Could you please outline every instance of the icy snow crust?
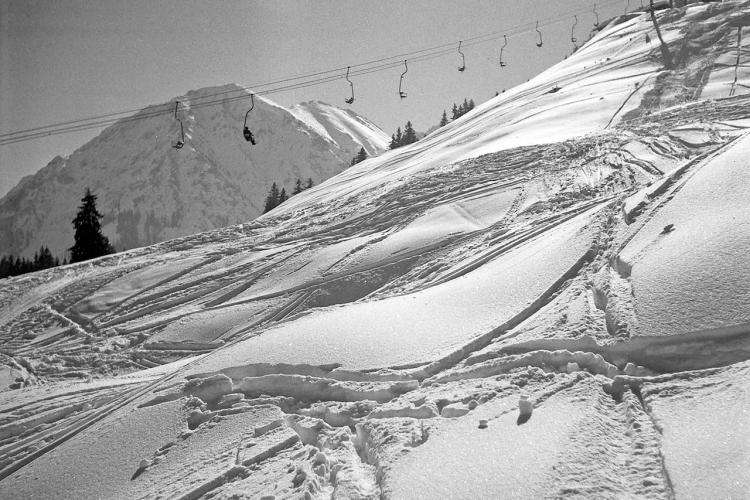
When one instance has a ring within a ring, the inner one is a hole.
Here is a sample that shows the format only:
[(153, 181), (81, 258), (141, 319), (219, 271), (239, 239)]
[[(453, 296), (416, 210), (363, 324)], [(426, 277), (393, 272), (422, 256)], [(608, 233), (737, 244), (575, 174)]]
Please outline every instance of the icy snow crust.
[[(750, 352), (748, 269), (748, 174), (743, 162), (750, 152), (750, 98), (739, 84), (729, 97), (734, 75), (718, 63), (737, 51), (737, 25), (750, 16), (747, 5), (728, 2), (657, 11), (676, 64), (666, 71), (647, 14), (615, 18), (575, 54), (533, 80), (494, 99), (414, 145), (372, 158), (305, 192), (257, 220), (87, 262), (4, 280), (0, 289), (0, 498), (743, 498), (750, 489), (748, 407)], [(327, 148), (356, 130), (326, 105), (308, 103), (296, 109), (294, 119)], [(721, 99), (701, 99), (704, 89), (726, 89)], [(272, 102), (259, 101), (267, 113), (281, 112)]]

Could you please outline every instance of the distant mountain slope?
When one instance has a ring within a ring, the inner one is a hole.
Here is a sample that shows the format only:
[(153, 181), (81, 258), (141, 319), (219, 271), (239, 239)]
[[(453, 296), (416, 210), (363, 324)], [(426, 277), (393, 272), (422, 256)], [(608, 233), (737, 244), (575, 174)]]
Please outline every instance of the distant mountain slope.
[[(173, 116), (166, 114), (117, 122), (67, 158), (57, 157), (36, 174), (25, 178), (0, 201), (0, 254), (31, 254), (43, 244), (60, 257), (72, 243), (72, 220), (85, 188), (90, 187), (99, 198), (98, 207), (105, 214), (104, 231), (118, 249), (130, 248), (250, 220), (261, 213), (265, 195), (273, 181), (290, 190), (297, 178), (311, 178), (317, 183), (342, 171), (362, 146), (373, 156), (387, 148), (386, 134), (375, 125), (351, 111), (321, 103), (307, 102), (291, 111), (257, 96), (248, 123), (257, 140), (256, 147), (247, 143), (241, 135), (242, 123), (250, 101), (236, 98), (241, 87), (229, 85), (194, 91), (180, 98), (180, 116), (185, 127), (186, 145), (179, 151), (170, 146), (179, 136), (179, 127)], [(231, 93), (232, 99), (218, 105), (190, 107), (191, 101), (226, 91)], [(155, 107), (143, 109), (137, 116), (152, 113)]]
[(353, 141), (362, 145), (370, 156), (388, 149), (390, 137), (376, 126), (366, 119), (349, 110), (345, 110), (319, 101), (310, 101), (293, 106), (290, 110), (293, 115), (327, 138), (338, 144), (347, 144)]

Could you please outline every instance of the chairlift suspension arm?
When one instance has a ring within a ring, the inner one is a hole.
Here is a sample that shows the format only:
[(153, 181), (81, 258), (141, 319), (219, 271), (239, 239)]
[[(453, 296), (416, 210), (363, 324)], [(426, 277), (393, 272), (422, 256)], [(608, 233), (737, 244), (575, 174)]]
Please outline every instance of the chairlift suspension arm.
[(184, 129), (182, 121), (178, 117), (177, 113), (179, 106), (179, 101), (176, 101), (175, 103), (174, 118), (179, 122), (181, 131), (180, 138), (173, 146), (176, 149), (180, 149), (184, 146), (185, 140)]
[(256, 145), (256, 141), (252, 133), (247, 126), (247, 121), (249, 114), (254, 108), (254, 94), (250, 92), (251, 100), (251, 105), (250, 109), (246, 113), (244, 123), (243, 132), (243, 136), (248, 143), (249, 141), (252, 145)]
[(539, 36), (539, 41), (536, 45), (538, 46), (536, 47), (542, 47), (543, 43), (541, 30), (540, 32), (539, 27), (539, 21), (537, 20), (536, 22), (536, 26), (535, 30), (536, 30)]
[(571, 28), (571, 42), (575, 44), (577, 41), (577, 39), (575, 37), (575, 29), (578, 23), (577, 15), (574, 15), (574, 23)]
[(506, 65), (504, 61), (503, 60), (503, 53), (505, 48), (508, 44), (508, 42), (507, 35), (503, 35), (504, 40), (504, 44), (501, 48), (500, 54), (500, 58), (499, 63), (501, 67), (505, 67)]
[(349, 78), (350, 66), (347, 66), (346, 79), (349, 84), (350, 84), (351, 92), (351, 97), (349, 98), (345, 98), (345, 102), (351, 105), (354, 101), (354, 90), (353, 83)]
[(406, 93), (402, 92), (402, 84), (404, 76), (408, 71), (408, 69), (407, 60), (404, 60), (404, 65), (405, 69), (403, 73), (400, 75), (399, 90), (399, 94), (401, 98), (405, 98), (406, 97)]
[(244, 127), (247, 127), (247, 121), (249, 113), (254, 109), (254, 94), (252, 93), (250, 94), (251, 100), (251, 106), (249, 110), (246, 113), (244, 121)]

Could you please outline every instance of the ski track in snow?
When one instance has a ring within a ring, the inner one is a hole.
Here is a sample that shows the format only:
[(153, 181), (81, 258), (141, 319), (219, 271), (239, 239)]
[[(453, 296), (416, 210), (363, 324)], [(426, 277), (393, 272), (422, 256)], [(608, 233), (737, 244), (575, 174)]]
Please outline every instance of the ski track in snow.
[[(742, 60), (745, 45), (734, 26), (750, 14), (745, 4), (725, 3), (660, 11), (666, 38), (680, 59), (674, 72), (663, 72), (648, 15), (617, 18), (569, 59), (412, 145), (370, 159), (305, 192), (257, 220), (79, 264), (4, 280), (0, 292), (0, 382), (10, 390), (0, 391), (0, 496), (47, 498), (541, 498), (663, 498), (742, 497), (750, 488), (747, 412), (750, 340), (747, 209), (748, 99), (728, 61)], [(331, 141), (362, 132), (323, 104), (307, 103), (291, 113)], [(732, 84), (734, 95), (717, 97)]]

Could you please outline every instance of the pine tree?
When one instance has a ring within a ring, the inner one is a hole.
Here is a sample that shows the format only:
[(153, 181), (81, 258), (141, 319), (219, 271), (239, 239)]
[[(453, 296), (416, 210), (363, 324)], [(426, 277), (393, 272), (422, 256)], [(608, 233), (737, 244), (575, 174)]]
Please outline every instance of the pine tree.
[(71, 254), (71, 263), (79, 262), (114, 253), (114, 248), (110, 244), (108, 238), (102, 235), (100, 219), (104, 216), (97, 211), (96, 204), (97, 196), (92, 194), (89, 188), (87, 187), (85, 195), (81, 200), (82, 204), (79, 208), (76, 216), (72, 222), (75, 230), (74, 239), (74, 245), (69, 250)]
[(267, 213), (277, 206), (278, 206), (279, 202), (279, 192), (277, 184), (274, 182), (271, 187), (265, 201), (264, 212), (262, 213)]
[(277, 205), (279, 205), (288, 200), (289, 196), (286, 193), (285, 188), (282, 187), (282, 188), (279, 194), (278, 203)]
[(439, 125), (441, 127), (447, 125), (448, 121), (447, 115), (445, 110), (444, 109)]
[(473, 100), (474, 99), (470, 99), (468, 105), (469, 103), (468, 111), (473, 110), (475, 108), (475, 104)]
[(392, 134), (391, 139), (391, 141), (389, 145), (389, 149), (395, 149), (399, 146), (397, 142), (396, 141), (395, 134)]
[(357, 155), (351, 160), (350, 166), (353, 166), (363, 161), (368, 157), (367, 153), (364, 148), (363, 146), (359, 151)]
[(55, 267), (55, 261), (48, 247), (42, 246), (40, 249), (40, 269), (45, 269)]
[(460, 111), (457, 105), (454, 102), (452, 109), (452, 119), (454, 120), (460, 117), (461, 115)]
[(356, 157), (355, 156), (356, 163), (359, 163), (367, 159), (368, 156), (366, 151), (365, 150), (363, 146), (359, 151)]
[(307, 189), (312, 188), (314, 184), (313, 185), (313, 180), (309, 177), (307, 181), (306, 188)]
[(6, 256), (2, 256), (2, 258), (0, 258), (0, 278), (4, 278), (10, 276), (10, 267), (11, 265), (8, 258)]
[(417, 141), (416, 134), (410, 121), (407, 121), (405, 126), (401, 144), (404, 145), (411, 144)]
[(302, 186), (301, 178), (300, 180), (299, 177), (296, 181), (295, 186), (293, 190), (292, 195), (295, 195), (301, 193), (304, 189)]

